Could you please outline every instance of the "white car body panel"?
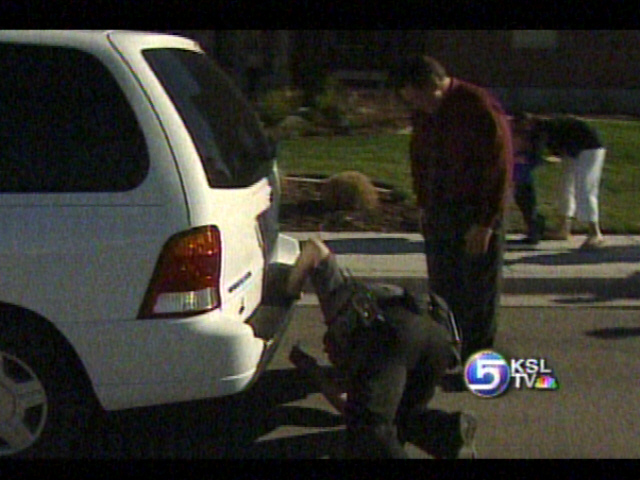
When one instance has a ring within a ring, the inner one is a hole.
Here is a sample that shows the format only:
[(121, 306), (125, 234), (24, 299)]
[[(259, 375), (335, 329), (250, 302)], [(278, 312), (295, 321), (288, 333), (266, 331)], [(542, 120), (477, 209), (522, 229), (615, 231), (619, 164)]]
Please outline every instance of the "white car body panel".
[[(266, 178), (247, 188), (212, 189), (208, 184), (195, 146), (172, 102), (140, 53), (142, 48), (167, 47), (200, 51), (194, 42), (174, 36), (117, 32), (19, 32), (0, 32), (0, 42), (46, 44), (73, 47), (92, 53), (111, 71), (131, 105), (145, 137), (150, 158), (150, 171), (141, 185), (131, 191), (110, 193), (0, 194), (0, 302), (30, 310), (53, 324), (71, 344), (87, 371), (97, 397), (104, 409), (121, 409), (231, 394), (246, 388), (266, 364), (278, 338), (258, 338), (250, 321), (270, 308), (261, 306), (267, 261), (292, 265), (300, 250), (296, 241), (280, 235), (271, 259), (265, 259), (256, 217), (271, 205), (273, 194)], [(223, 307), (204, 314), (182, 319), (137, 319), (138, 312), (163, 245), (172, 235), (202, 225), (217, 225), (221, 232), (223, 253), (220, 288)], [(285, 316), (289, 307), (277, 310), (275, 315)]]

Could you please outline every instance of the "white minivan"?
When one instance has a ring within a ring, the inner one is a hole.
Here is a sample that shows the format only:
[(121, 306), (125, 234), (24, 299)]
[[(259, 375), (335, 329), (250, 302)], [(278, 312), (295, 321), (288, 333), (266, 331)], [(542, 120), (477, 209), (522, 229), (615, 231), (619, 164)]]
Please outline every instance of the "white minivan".
[(299, 253), (298, 242), (278, 233), (279, 182), (274, 149), (262, 131), (257, 116), (230, 79), (192, 40), (170, 35), (137, 32), (5, 31), (0, 32), (0, 307), (0, 455), (64, 455), (71, 453), (93, 408), (117, 410), (228, 395), (245, 390), (265, 368), (287, 326), (293, 301), (280, 295), (283, 278)]

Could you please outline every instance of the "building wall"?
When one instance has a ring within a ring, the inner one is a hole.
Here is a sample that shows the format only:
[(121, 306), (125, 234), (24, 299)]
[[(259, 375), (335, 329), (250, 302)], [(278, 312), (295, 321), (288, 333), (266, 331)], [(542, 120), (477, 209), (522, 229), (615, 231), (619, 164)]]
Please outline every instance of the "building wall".
[(629, 88), (640, 87), (640, 31), (570, 31), (556, 31), (556, 45), (552, 48), (514, 48), (514, 35), (513, 31), (473, 32), (445, 32), (431, 42), (432, 34), (426, 34), (426, 43), (433, 44), (434, 56), (441, 58), (452, 72), (483, 84), (500, 87), (555, 88), (561, 87), (582, 88)]
[(290, 36), (288, 30), (183, 30), (174, 32), (194, 39), (201, 45), (203, 49), (215, 59), (225, 71), (231, 75), (242, 90), (246, 93), (252, 88), (247, 74), (250, 69), (256, 69), (258, 76), (257, 90), (263, 91), (273, 88), (280, 88), (291, 84), (291, 59)]
[[(429, 31), (354, 32), (336, 39), (344, 44), (335, 46), (339, 57), (335, 63), (338, 68), (387, 69), (407, 53), (427, 53), (439, 59), (451, 74), (488, 87), (500, 95), (508, 108), (544, 111), (562, 111), (578, 113), (621, 113), (635, 115), (640, 114), (640, 30), (591, 31), (587, 30), (536, 31), (482, 30)], [(357, 46), (359, 40), (365, 45)]]
[(239, 85), (247, 92), (247, 66), (248, 54), (258, 35), (264, 58), (260, 86), (262, 90), (290, 85), (299, 87), (320, 82), (324, 75), (338, 71), (387, 71), (407, 53), (428, 53), (442, 61), (451, 74), (490, 88), (501, 96), (509, 108), (524, 108), (534, 110), (560, 109), (577, 113), (613, 113), (640, 114), (640, 30), (570, 30), (548, 31), (471, 30), (357, 31), (306, 30), (272, 31), (234, 30), (230, 31), (184, 31), (180, 32), (198, 40), (235, 78)]

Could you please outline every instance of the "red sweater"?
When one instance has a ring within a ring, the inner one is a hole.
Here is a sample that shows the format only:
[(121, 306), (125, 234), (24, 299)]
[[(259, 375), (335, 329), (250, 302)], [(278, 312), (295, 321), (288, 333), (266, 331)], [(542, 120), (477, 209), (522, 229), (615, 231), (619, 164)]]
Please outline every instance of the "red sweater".
[(433, 115), (415, 111), (413, 118), (413, 134), (410, 146), (411, 169), (418, 205), (425, 210), (427, 231), (443, 226), (430, 223), (430, 219), (441, 218), (449, 212), (455, 216), (459, 207), (474, 211), (473, 222), (491, 228), (501, 216), (505, 205), (512, 168), (512, 142), (509, 122), (499, 102), (484, 89), (454, 78), (450, 86), (445, 92), (441, 104)]

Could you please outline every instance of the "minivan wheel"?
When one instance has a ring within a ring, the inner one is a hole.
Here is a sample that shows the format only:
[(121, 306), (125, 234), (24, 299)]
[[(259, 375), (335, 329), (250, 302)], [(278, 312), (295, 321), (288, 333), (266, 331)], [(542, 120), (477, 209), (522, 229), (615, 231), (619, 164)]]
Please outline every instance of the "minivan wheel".
[(19, 333), (19, 329), (3, 326), (0, 330), (0, 457), (51, 458), (66, 458), (83, 456), (83, 440), (86, 428), (92, 415), (92, 402), (82, 386), (81, 376), (66, 353), (69, 349), (49, 337), (45, 338), (32, 330)]
[(47, 421), (48, 407), (45, 387), (30, 367), (18, 358), (5, 352), (0, 352), (0, 432), (1, 452), (6, 455), (14, 454), (30, 448), (41, 436)]

